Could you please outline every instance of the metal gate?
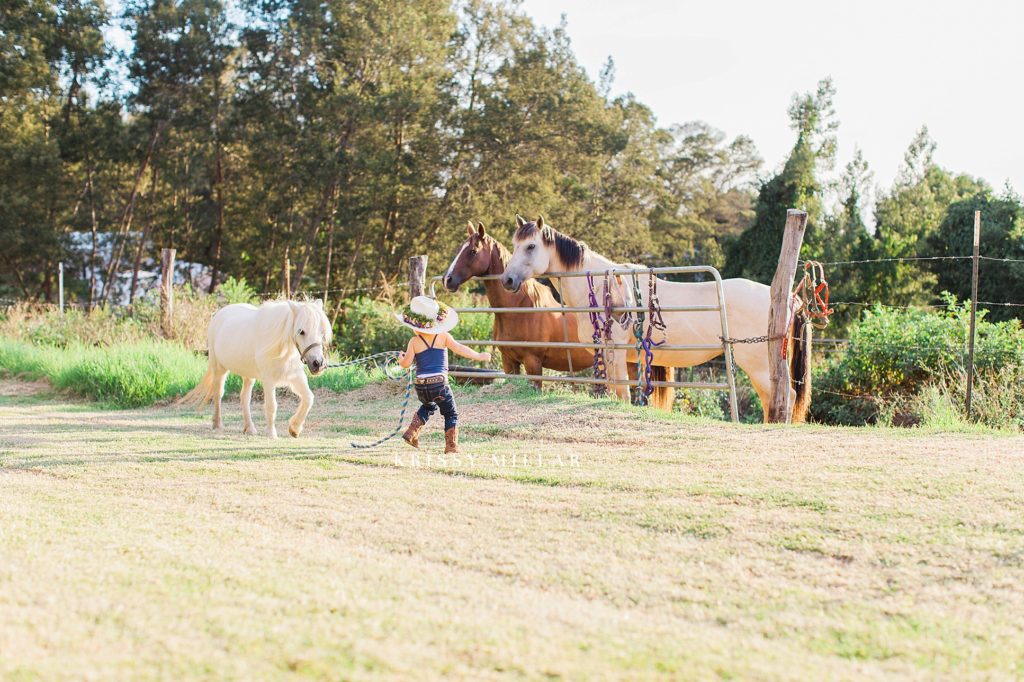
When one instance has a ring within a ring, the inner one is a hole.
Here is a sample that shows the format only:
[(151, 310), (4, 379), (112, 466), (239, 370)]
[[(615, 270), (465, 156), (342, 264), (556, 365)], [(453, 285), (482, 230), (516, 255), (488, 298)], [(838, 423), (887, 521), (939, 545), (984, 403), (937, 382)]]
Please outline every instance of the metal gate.
[[(657, 351), (681, 351), (722, 350), (725, 358), (727, 382), (711, 382), (652, 381), (652, 386), (663, 387), (728, 391), (731, 417), (734, 422), (739, 421), (732, 354), (726, 341), (729, 337), (724, 294), (720, 273), (712, 266), (681, 266), (654, 268), (619, 268), (595, 272), (587, 271), (548, 273), (545, 277), (553, 279), (594, 276), (681, 274), (710, 274), (715, 281), (718, 305), (660, 306), (660, 312), (700, 312), (719, 311), (722, 344), (660, 345)], [(472, 346), (564, 348), (568, 350), (576, 348), (616, 350), (635, 350), (635, 344), (618, 343), (568, 342), (567, 318), (563, 317), (564, 341), (541, 343), (533, 341), (460, 340), (464, 345)], [(607, 378), (572, 376), (556, 374), (549, 375), (507, 374), (503, 372), (480, 373), (452, 370), (450, 376), (470, 378), (509, 378), (581, 384), (625, 385), (632, 386), (635, 381)], [(503, 313), (539, 313), (553, 311), (568, 313), (601, 313), (607, 310), (603, 307), (566, 306), (559, 295), (560, 307), (532, 307), (528, 308), (498, 307), (454, 308), (460, 314)], [(609, 308), (614, 313), (648, 312), (648, 308), (643, 306), (620, 306)], [(500, 280), (500, 274), (474, 277), (479, 280)], [(432, 281), (440, 281), (443, 277), (437, 276)]]

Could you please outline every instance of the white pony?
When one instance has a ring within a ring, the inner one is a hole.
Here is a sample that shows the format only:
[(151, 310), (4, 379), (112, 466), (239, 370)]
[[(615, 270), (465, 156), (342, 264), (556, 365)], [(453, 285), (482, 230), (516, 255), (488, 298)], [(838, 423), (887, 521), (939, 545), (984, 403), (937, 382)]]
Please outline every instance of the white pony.
[[(505, 267), (502, 285), (513, 292), (527, 280), (550, 272), (591, 271), (598, 278), (604, 271), (623, 267), (592, 251), (584, 244), (545, 225), (542, 216), (535, 222), (528, 222), (517, 216), (513, 256)], [(717, 345), (716, 349), (687, 351), (654, 351), (653, 365), (683, 368), (698, 365), (722, 354), (720, 312), (667, 312), (663, 314), (667, 327), (667, 345)], [(745, 279), (726, 279), (723, 284), (729, 333), (733, 338), (749, 338), (767, 335), (771, 287)], [(792, 381), (790, 399), (794, 423), (804, 421), (810, 405), (811, 387), (810, 361), (811, 329), (802, 314), (793, 314), (790, 326), (790, 338), (800, 340), (788, 346)], [(767, 342), (734, 344), (734, 360), (748, 375), (764, 407), (770, 403), (771, 387)], [(658, 297), (664, 307), (719, 304), (715, 282), (671, 282), (657, 279)], [(552, 279), (566, 304), (572, 307), (589, 307), (589, 287), (584, 277)], [(614, 285), (612, 294), (616, 307), (624, 304), (647, 306), (649, 274), (638, 275), (641, 283), (641, 301), (636, 302), (630, 286)], [(626, 361), (636, 362), (636, 350), (615, 353), (606, 362), (609, 379), (626, 379)], [(632, 332), (616, 324), (613, 328), (613, 342), (632, 343)], [(586, 313), (576, 315), (580, 338), (589, 335), (590, 322)], [(616, 386), (615, 393), (628, 401), (628, 387)], [(603, 278), (595, 287), (599, 303), (604, 295)]]
[(264, 388), (265, 411), (269, 438), (277, 438), (275, 423), (277, 407), (276, 387), (287, 386), (300, 398), (299, 408), (289, 421), (289, 434), (294, 437), (299, 436), (314, 399), (303, 368), (304, 363), (315, 376), (326, 368), (325, 347), (330, 343), (332, 331), (321, 300), (309, 301), (274, 301), (263, 303), (259, 308), (246, 304), (232, 304), (220, 309), (213, 317), (208, 328), (208, 368), (200, 383), (180, 401), (195, 404), (199, 408), (213, 400), (213, 430), (222, 429), (221, 405), (227, 373), (232, 372), (242, 377), (241, 408), (244, 421), (243, 434), (256, 434), (256, 429), (251, 417), (250, 404), (254, 383), (258, 379)]

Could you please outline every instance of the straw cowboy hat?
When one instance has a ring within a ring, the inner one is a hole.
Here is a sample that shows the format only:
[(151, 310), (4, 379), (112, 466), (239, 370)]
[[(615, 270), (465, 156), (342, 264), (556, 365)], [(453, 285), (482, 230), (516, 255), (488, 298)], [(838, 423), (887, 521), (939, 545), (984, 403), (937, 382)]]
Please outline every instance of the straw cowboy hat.
[(459, 318), (455, 310), (427, 296), (418, 296), (413, 298), (401, 313), (393, 313), (399, 322), (405, 326), (417, 332), (429, 334), (437, 334), (451, 330), (458, 324)]

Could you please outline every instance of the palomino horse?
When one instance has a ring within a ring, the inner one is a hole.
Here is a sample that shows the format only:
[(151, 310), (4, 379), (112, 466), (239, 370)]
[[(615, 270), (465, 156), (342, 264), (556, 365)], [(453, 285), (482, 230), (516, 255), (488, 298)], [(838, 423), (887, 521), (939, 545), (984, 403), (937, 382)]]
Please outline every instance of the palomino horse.
[[(584, 244), (545, 225), (542, 217), (535, 222), (527, 222), (517, 215), (517, 229), (514, 236), (514, 253), (506, 267), (502, 285), (513, 292), (531, 278), (558, 271), (588, 271), (596, 274), (622, 267), (593, 252)], [(726, 279), (723, 285), (730, 336), (741, 338), (765, 336), (769, 323), (770, 290), (768, 286), (745, 279)], [(794, 422), (804, 421), (810, 404), (810, 329), (802, 315), (794, 314), (789, 338), (801, 340), (789, 347), (792, 382), (790, 390)], [(667, 345), (721, 344), (721, 324), (718, 310), (691, 312), (665, 312)], [(735, 361), (749, 376), (763, 406), (768, 406), (771, 393), (767, 341), (758, 343), (738, 344), (734, 347)], [(669, 282), (658, 279), (658, 299), (666, 307), (693, 305), (718, 305), (716, 282)], [(654, 365), (695, 366), (723, 354), (720, 347), (713, 350), (681, 351), (654, 351)], [(559, 292), (568, 306), (589, 306), (589, 287), (584, 277), (562, 279)], [(636, 360), (636, 352), (616, 353), (608, 364), (608, 377), (615, 379), (626, 379), (626, 359)], [(641, 274), (641, 302), (636, 302), (628, 287), (614, 298), (646, 307), (650, 275)], [(613, 342), (628, 343), (630, 332), (613, 324)], [(620, 385), (615, 392), (621, 397), (628, 397), (628, 390)], [(590, 325), (585, 318), (577, 324)]]
[(250, 404), (254, 381), (259, 380), (264, 389), (264, 400), (268, 437), (277, 438), (275, 423), (277, 407), (276, 387), (287, 386), (300, 398), (300, 405), (288, 423), (290, 436), (298, 437), (314, 401), (303, 367), (304, 363), (315, 376), (326, 368), (325, 347), (330, 343), (332, 331), (321, 300), (311, 301), (275, 301), (263, 303), (259, 308), (246, 304), (232, 304), (220, 309), (213, 317), (208, 328), (208, 369), (198, 385), (180, 401), (201, 407), (207, 402), (214, 401), (213, 430), (222, 429), (221, 405), (226, 377), (229, 372), (242, 376), (241, 407), (244, 422), (243, 433), (252, 435), (257, 431), (251, 417)]
[[(575, 317), (558, 311), (559, 304), (547, 287), (531, 279), (515, 292), (506, 291), (496, 280), (484, 280), (485, 292), (491, 307), (540, 307), (557, 309), (546, 313), (496, 313), (492, 337), (498, 341), (533, 341), (539, 343), (537, 347), (501, 347), (502, 364), (505, 374), (519, 374), (521, 364), (529, 375), (540, 375), (544, 367), (560, 371), (578, 371), (592, 367), (593, 351), (583, 348), (564, 349), (547, 347), (546, 343), (566, 341), (577, 343), (579, 339)], [(503, 245), (487, 233), (481, 222), (475, 228), (470, 221), (467, 226), (467, 238), (461, 246), (443, 278), (443, 284), (451, 292), (457, 291), (461, 285), (474, 277), (503, 274), (511, 255)], [(674, 393), (671, 388), (657, 387), (649, 399), (649, 405), (671, 410)], [(667, 372), (665, 367), (656, 367), (656, 380), (664, 380)], [(631, 373), (635, 375), (635, 364), (631, 364)], [(567, 354), (571, 353), (571, 367)], [(534, 386), (541, 388), (539, 380)]]

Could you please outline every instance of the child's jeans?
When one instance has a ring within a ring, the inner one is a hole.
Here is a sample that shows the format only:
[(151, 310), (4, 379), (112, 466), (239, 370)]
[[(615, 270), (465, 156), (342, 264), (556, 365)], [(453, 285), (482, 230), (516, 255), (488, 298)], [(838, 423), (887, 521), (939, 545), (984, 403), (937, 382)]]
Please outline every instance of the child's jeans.
[(439, 409), (444, 418), (446, 431), (457, 426), (458, 414), (454, 396), (447, 382), (440, 382), (435, 384), (417, 385), (416, 390), (417, 396), (422, 404), (417, 413), (425, 423)]

